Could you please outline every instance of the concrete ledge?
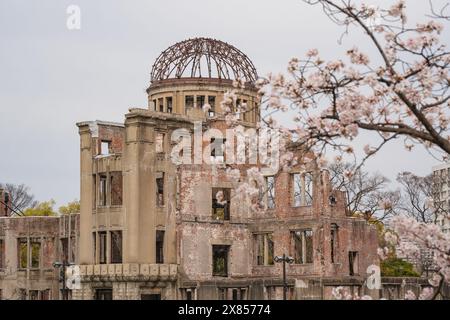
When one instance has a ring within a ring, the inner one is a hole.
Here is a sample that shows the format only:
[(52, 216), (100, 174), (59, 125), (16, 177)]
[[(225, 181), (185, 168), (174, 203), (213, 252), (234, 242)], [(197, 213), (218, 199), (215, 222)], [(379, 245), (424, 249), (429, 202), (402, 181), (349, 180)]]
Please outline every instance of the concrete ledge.
[(176, 281), (178, 274), (178, 265), (174, 264), (105, 264), (101, 265), (80, 265), (80, 275), (83, 281), (93, 281), (94, 279), (98, 279), (94, 281)]

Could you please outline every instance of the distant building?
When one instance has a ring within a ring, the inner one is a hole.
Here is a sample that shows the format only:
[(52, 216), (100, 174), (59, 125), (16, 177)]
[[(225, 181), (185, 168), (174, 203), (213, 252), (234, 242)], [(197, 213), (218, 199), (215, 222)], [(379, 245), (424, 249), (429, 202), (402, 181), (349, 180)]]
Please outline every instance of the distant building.
[(0, 188), (0, 217), (9, 216), (10, 216), (11, 210), (11, 200), (9, 195), (6, 191), (6, 190)]
[[(57, 300), (62, 298), (62, 284), (60, 280), (60, 270), (54, 267), (53, 263), (62, 261), (78, 263), (79, 214), (72, 214), (59, 217), (0, 217), (0, 300)], [(70, 300), (71, 294), (68, 290), (67, 296)]]
[(432, 167), (433, 175), (433, 198), (435, 209), (436, 207), (438, 211), (438, 215), (436, 223), (442, 228), (443, 232), (448, 233), (450, 232), (450, 221), (449, 217), (450, 201), (450, 162), (448, 162), (443, 164)]

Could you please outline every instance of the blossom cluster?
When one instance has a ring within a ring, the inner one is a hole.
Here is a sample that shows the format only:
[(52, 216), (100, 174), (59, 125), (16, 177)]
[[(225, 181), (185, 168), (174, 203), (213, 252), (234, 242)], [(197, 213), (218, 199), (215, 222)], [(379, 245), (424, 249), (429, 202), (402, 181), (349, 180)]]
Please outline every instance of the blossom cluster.
[[(433, 20), (413, 25), (407, 25), (406, 6), (405, 1), (399, 1), (386, 10), (363, 4), (356, 6), (350, 0), (347, 5), (342, 4), (341, 11), (330, 9), (328, 13), (334, 21), (347, 25), (353, 24), (363, 28), (376, 50), (372, 52), (374, 59), (357, 47), (353, 47), (346, 51), (347, 60), (339, 59), (327, 61), (321, 57), (317, 48), (307, 51), (305, 59), (292, 58), (287, 67), (288, 74), (269, 74), (266, 79), (258, 81), (257, 85), (271, 111), (284, 112), (293, 109), (297, 112), (293, 118), (294, 125), (289, 128), (289, 132), (297, 139), (300, 144), (310, 149), (320, 158), (329, 147), (343, 156), (348, 155), (354, 156), (353, 140), (363, 131), (377, 133), (372, 145), (365, 145), (363, 156), (364, 160), (373, 155), (387, 142), (402, 136), (406, 150), (411, 150), (415, 144), (421, 144), (433, 151), (438, 151), (445, 160), (450, 152), (450, 107), (449, 84), (450, 54), (439, 40), (444, 27), (440, 22)], [(328, 1), (316, 1), (324, 5), (326, 10)], [(381, 65), (371, 61), (382, 61)], [(376, 23), (372, 19), (377, 16)]]

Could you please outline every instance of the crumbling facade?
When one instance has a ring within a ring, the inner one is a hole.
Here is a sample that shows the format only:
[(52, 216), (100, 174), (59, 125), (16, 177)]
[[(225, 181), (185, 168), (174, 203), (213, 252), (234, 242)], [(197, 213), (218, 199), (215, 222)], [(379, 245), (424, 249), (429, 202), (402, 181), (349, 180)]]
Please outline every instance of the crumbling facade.
[[(62, 299), (62, 293), (61, 270), (54, 266), (54, 262), (78, 263), (79, 214), (71, 214), (58, 217), (0, 217), (0, 300), (55, 300)], [(69, 300), (71, 294), (69, 289), (66, 293)]]
[(10, 196), (7, 191), (1, 188), (0, 189), (0, 217), (5, 217), (10, 216), (11, 212), (11, 201)]
[[(369, 265), (378, 265), (376, 230), (362, 219), (348, 216), (344, 195), (331, 187), (327, 172), (313, 167), (305, 171), (300, 166), (289, 171), (265, 172), (266, 193), (262, 196), (266, 204), (266, 209), (255, 214), (225, 170), (230, 166), (220, 163), (176, 163), (172, 156), (177, 140), (187, 138), (192, 148), (186, 152), (193, 155), (199, 142), (200, 148), (215, 140), (205, 135), (207, 130), (214, 129), (226, 135), (226, 123), (221, 116), (225, 112), (221, 103), (228, 90), (233, 90), (233, 80), (239, 78), (246, 83), (239, 91), (236, 106), (245, 105), (239, 115), (239, 124), (246, 129), (256, 129), (260, 117), (258, 93), (254, 85), (257, 75), (253, 64), (243, 53), (228, 44), (215, 40), (200, 38), (179, 43), (163, 52), (153, 66), (151, 84), (148, 90), (148, 107), (144, 109), (130, 109), (123, 124), (100, 121), (78, 122), (80, 138), (81, 188), (80, 254), (81, 287), (73, 292), (73, 299), (280, 299), (283, 293), (282, 264), (275, 262), (274, 256), (290, 255), (294, 262), (287, 267), (288, 298), (293, 299), (315, 299), (330, 298), (332, 286), (343, 286), (361, 294), (377, 294), (364, 287)], [(245, 163), (231, 166), (245, 179), (250, 165)], [(201, 134), (200, 142), (190, 140), (199, 130)], [(218, 158), (215, 148), (210, 157)]]

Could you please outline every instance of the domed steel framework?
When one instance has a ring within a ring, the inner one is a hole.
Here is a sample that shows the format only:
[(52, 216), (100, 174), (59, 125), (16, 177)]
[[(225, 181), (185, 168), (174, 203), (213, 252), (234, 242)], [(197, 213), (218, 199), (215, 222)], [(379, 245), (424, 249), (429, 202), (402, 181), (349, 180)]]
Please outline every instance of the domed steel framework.
[(218, 40), (207, 38), (195, 38), (179, 42), (162, 52), (153, 65), (151, 73), (151, 82), (174, 78), (184, 78), (188, 77), (195, 78), (215, 78), (232, 80), (237, 79), (241, 79), (247, 82), (253, 82), (257, 80), (257, 74), (256, 69), (250, 59), (243, 53), (233, 46), (224, 42)]

